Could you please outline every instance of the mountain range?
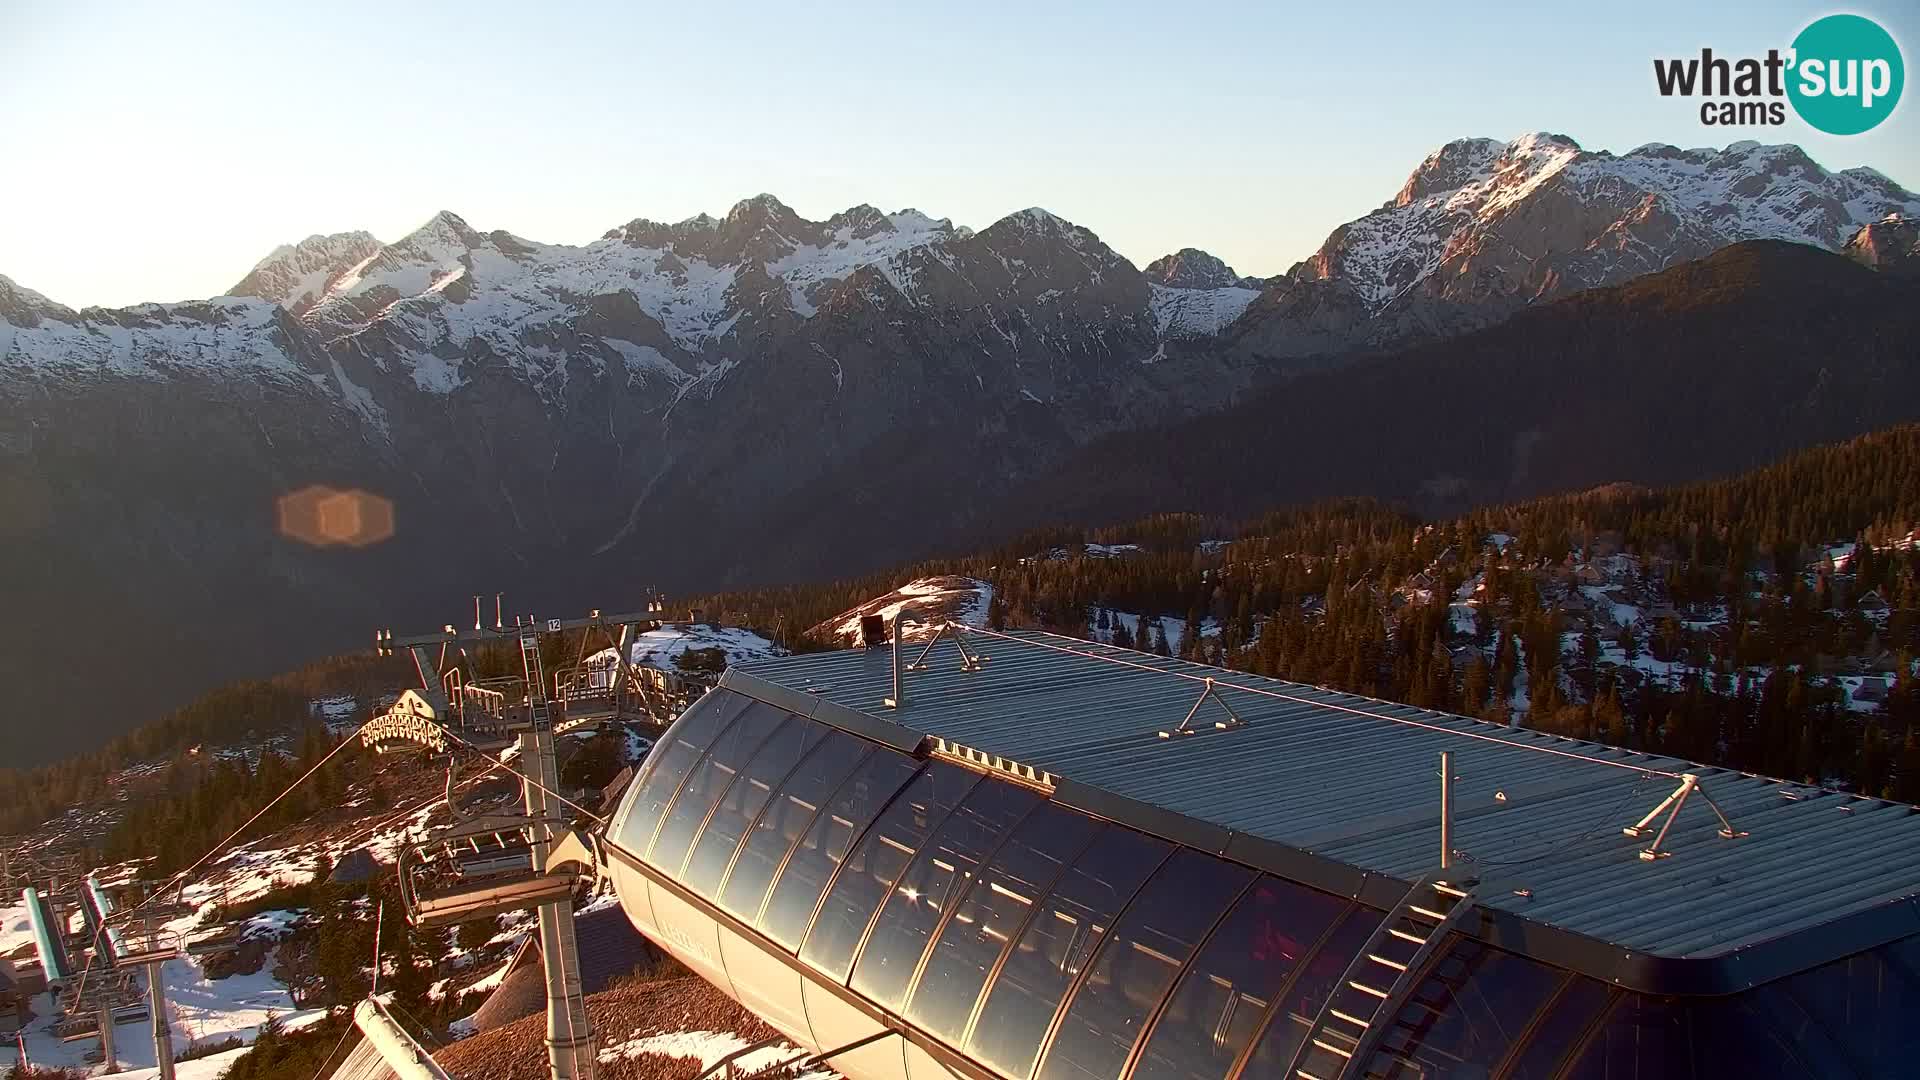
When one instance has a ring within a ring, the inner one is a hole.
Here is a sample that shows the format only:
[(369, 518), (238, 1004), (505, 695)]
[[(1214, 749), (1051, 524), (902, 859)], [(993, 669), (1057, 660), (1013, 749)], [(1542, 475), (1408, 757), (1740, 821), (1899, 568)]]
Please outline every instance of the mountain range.
[[(1319, 250), (1276, 278), (1253, 278), (1194, 248), (1136, 267), (1088, 229), (1036, 207), (973, 230), (921, 212), (860, 207), (810, 222), (767, 194), (672, 225), (636, 218), (582, 247), (539, 243), (442, 213), (392, 245), (361, 232), (312, 237), (269, 253), (224, 296), (191, 303), (72, 310), (0, 276), (0, 494), (12, 510), (0, 533), (14, 615), (0, 634), (0, 671), (27, 712), (67, 709), (77, 725), (44, 733), (47, 746), (136, 719), (220, 678), (267, 670), (363, 639), (372, 622), (437, 626), (470, 594), (510, 588), (520, 599), (613, 610), (655, 585), (672, 590), (859, 570), (1013, 528), (1127, 483), (1098, 469), (1113, 445), (1158, 477), (1153, 441), (1184, 431), (1259, 431), (1296, 386), (1363, 410), (1397, 394), (1391, 364), (1419, 366), (1468, 341), (1506, 364), (1568, 375), (1530, 383), (1540, 412), (1605, 373), (1598, 350), (1579, 362), (1510, 350), (1578, 346), (1579, 332), (1484, 340), (1514, 317), (1639, 319), (1634, 348), (1659, 350), (1675, 315), (1664, 298), (1624, 312), (1561, 307), (1575, 293), (1629, 282), (1748, 241), (1791, 241), (1812, 258), (1752, 254), (1769, 268), (1686, 286), (1761, 291), (1784, 318), (1816, 301), (1795, 294), (1796, 275), (1841, 282), (1843, 293), (1909, 298), (1920, 199), (1870, 168), (1828, 172), (1791, 145), (1589, 152), (1563, 136), (1536, 133), (1510, 142), (1462, 139), (1431, 153), (1380, 209), (1334, 230)], [(1441, 500), (1520, 496), (1550, 481), (1681, 480), (1712, 466), (1658, 432), (1628, 460), (1595, 450), (1562, 470), (1511, 477), (1514, 419), (1484, 414), (1455, 421), (1490, 428), (1484, 454), (1435, 481), (1430, 461), (1381, 466), (1372, 494)], [(397, 533), (377, 548), (314, 550), (276, 532), (275, 498), (313, 483), (370, 490), (394, 502)], [(1263, 461), (1275, 479), (1219, 493), (1223, 508), (1245, 510), (1312, 486), (1312, 461)], [(1845, 379), (1812, 404), (1821, 438), (1904, 408), (1897, 399), (1864, 408)], [(1666, 356), (1677, 399), (1704, 411), (1726, 387), (1687, 384), (1685, 355)], [(139, 641), (103, 680), (82, 637)], [(1132, 498), (1181, 499), (1178, 475), (1136, 485)], [(1911, 359), (1915, 338), (1867, 319), (1883, 347)], [(1343, 397), (1342, 379), (1362, 379), (1370, 398)], [(1653, 460), (1661, 475), (1615, 475)]]

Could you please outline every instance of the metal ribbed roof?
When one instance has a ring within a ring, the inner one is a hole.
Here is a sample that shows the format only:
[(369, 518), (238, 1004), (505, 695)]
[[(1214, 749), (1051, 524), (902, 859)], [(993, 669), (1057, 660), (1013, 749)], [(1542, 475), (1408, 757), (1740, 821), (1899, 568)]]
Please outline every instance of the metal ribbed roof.
[[(1479, 904), (1644, 955), (1710, 959), (1872, 910), (1880, 939), (1920, 931), (1920, 816), (1912, 806), (1822, 789), (1044, 634), (966, 631), (966, 647), (989, 658), (981, 671), (964, 671), (956, 645), (941, 640), (920, 669), (906, 673), (904, 709), (882, 704), (893, 692), (890, 650), (851, 650), (738, 664), (741, 685), (769, 684), (1206, 823), (1406, 882), (1439, 865), (1439, 751), (1451, 750), (1455, 775), (1453, 846), (1480, 867)], [(1689, 772), (1744, 836), (1724, 839), (1712, 807), (1696, 793), (1685, 802), (1662, 846), (1671, 857), (1643, 860), (1653, 830), (1636, 839), (1622, 833), (1676, 789)], [(1187, 716), (1210, 679), (1242, 725), (1211, 699), (1195, 715), (1196, 734), (1162, 738)]]

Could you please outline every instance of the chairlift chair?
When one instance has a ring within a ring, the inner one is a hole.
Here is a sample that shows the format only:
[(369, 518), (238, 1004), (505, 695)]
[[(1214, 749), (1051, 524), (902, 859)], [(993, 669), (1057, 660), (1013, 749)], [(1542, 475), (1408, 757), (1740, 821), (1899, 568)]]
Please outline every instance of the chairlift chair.
[(449, 700), (458, 723), (464, 729), (492, 730), (497, 731), (526, 726), (529, 722), (525, 680), (517, 676), (503, 676), (480, 679), (469, 679), (457, 668), (449, 671), (444, 678), (449, 690)]
[(570, 899), (576, 882), (572, 872), (542, 873), (533, 868), (532, 848), (536, 829), (547, 829), (558, 823), (511, 815), (489, 815), (456, 825), (401, 849), (397, 869), (401, 895), (410, 923), (426, 929), (491, 917), (537, 905)]
[(187, 936), (183, 942), (184, 951), (190, 956), (201, 957), (226, 952), (238, 947), (244, 937), (244, 928), (237, 924), (219, 926), (210, 932), (196, 935)]

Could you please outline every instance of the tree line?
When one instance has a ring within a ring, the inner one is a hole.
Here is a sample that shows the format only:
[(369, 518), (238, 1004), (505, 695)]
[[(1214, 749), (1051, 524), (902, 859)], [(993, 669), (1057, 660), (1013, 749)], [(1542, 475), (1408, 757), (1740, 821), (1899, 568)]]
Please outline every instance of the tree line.
[[(1920, 426), (1909, 425), (1793, 455), (1773, 465), (1724, 479), (1669, 489), (1615, 486), (1481, 510), (1439, 522), (1376, 501), (1349, 499), (1275, 511), (1247, 521), (1169, 513), (1110, 528), (1041, 530), (977, 555), (922, 562), (835, 583), (739, 591), (694, 599), (690, 604), (762, 627), (815, 625), (913, 578), (959, 574), (991, 585), (990, 624), (1042, 628), (1165, 652), (1172, 637), (1189, 659), (1505, 722), (1523, 713), (1527, 726), (1695, 760), (1920, 802), (1920, 689), (1912, 672), (1920, 641)], [(1610, 552), (1631, 556), (1648, 587), (1673, 609), (1620, 627), (1602, 612), (1568, 612), (1560, 597), (1577, 592), (1578, 574)], [(1894, 674), (1884, 702), (1870, 712), (1851, 709), (1838, 676), (1863, 661)], [(1145, 635), (1134, 641), (1109, 612), (1155, 615)], [(1085, 545), (1123, 543), (1140, 549), (1117, 556)], [(843, 643), (815, 636), (801, 648), (837, 647)], [(1474, 590), (1471, 606), (1453, 602), (1464, 585)]]

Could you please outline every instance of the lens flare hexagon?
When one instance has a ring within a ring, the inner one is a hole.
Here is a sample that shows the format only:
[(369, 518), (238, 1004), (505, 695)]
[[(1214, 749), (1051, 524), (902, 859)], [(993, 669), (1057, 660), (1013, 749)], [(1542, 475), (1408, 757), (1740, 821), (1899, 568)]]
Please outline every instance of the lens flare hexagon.
[(337, 489), (323, 485), (311, 485), (280, 497), (277, 501), (279, 531), (285, 536), (316, 547), (342, 546), (365, 547), (385, 541), (395, 533), (395, 519), (392, 501), (359, 489)]

